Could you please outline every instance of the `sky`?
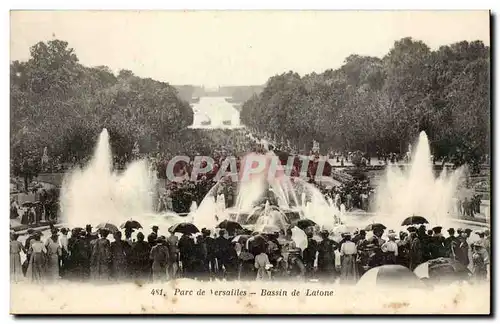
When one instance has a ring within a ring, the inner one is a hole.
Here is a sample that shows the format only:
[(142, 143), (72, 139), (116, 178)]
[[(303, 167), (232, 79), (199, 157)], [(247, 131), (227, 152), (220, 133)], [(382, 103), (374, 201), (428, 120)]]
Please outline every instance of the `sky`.
[(406, 37), (422, 40), (432, 49), (459, 41), (482, 40), (486, 45), (490, 44), (489, 11), (246, 11), (22, 11), (11, 11), (11, 60), (28, 60), (30, 47), (40, 41), (47, 41), (55, 38), (65, 40), (75, 51), (81, 63), (87, 66), (106, 65), (116, 72), (122, 69), (132, 70), (137, 76), (148, 77), (176, 85), (189, 84), (213, 87), (228, 85), (260, 85), (265, 83), (270, 76), (292, 70), (302, 75), (314, 72), (321, 73), (327, 69), (340, 67), (347, 56), (354, 54), (383, 57), (390, 49), (396, 40)]

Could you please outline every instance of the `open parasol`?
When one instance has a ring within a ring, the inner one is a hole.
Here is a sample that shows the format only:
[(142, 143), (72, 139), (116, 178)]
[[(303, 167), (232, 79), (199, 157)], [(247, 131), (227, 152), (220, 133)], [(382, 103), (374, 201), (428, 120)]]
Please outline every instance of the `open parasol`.
[(227, 220), (225, 220), (220, 223), (219, 223), (217, 227), (221, 229), (226, 229), (228, 232), (233, 233), (237, 230), (240, 230), (244, 228), (238, 223), (233, 221)]
[(313, 221), (309, 219), (306, 218), (298, 220), (293, 224), (302, 230), (304, 230), (309, 227), (316, 226), (317, 224)]
[(173, 233), (192, 234), (199, 232), (198, 228), (194, 225), (190, 223), (185, 222), (181, 222), (173, 225), (167, 230), (171, 233)]
[(118, 232), (119, 230), (117, 226), (113, 224), (109, 223), (105, 222), (107, 223), (101, 223), (96, 226), (96, 229), (106, 229), (112, 233)]
[(133, 220), (129, 220), (124, 223), (120, 225), (120, 228), (129, 229), (138, 229), (143, 228), (141, 224), (137, 221)]
[(365, 229), (367, 231), (372, 231), (377, 228), (384, 229), (385, 231), (386, 227), (386, 226), (380, 223), (371, 223), (373, 224), (369, 224)]
[(424, 224), (429, 224), (429, 223), (426, 218), (425, 218), (421, 216), (414, 216), (416, 215), (408, 217), (402, 222), (401, 226), (419, 225)]

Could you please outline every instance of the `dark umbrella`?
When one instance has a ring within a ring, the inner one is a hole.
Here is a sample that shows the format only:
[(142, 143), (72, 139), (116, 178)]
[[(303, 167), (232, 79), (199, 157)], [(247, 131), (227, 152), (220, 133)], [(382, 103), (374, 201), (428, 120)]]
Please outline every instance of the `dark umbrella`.
[(375, 286), (392, 285), (395, 287), (406, 289), (407, 288), (426, 288), (426, 285), (422, 282), (419, 279), (410, 269), (400, 265), (383, 265), (371, 269), (364, 274), (356, 284), (362, 287), (369, 288), (367, 287), (374, 288)]
[(294, 221), (294, 225), (303, 230), (304, 230), (309, 227), (318, 225), (313, 221), (312, 220), (305, 218), (307, 219), (301, 219), (295, 222)]
[(197, 233), (199, 232), (198, 228), (194, 225), (190, 223), (184, 222), (180, 222), (182, 223), (175, 224), (171, 226), (168, 230), (171, 233), (176, 233), (176, 232), (184, 234), (192, 234)]
[(415, 275), (421, 279), (426, 278), (434, 282), (439, 281), (444, 281), (465, 280), (469, 279), (471, 273), (469, 269), (461, 263), (457, 261), (450, 258), (436, 258), (423, 263), (417, 266), (414, 271)]
[(106, 229), (110, 231), (111, 233), (118, 232), (119, 230), (116, 226), (110, 223), (101, 223), (96, 226), (96, 229)]
[(141, 224), (137, 221), (133, 220), (130, 220), (120, 225), (120, 228), (131, 229), (136, 229), (143, 228)]
[(365, 229), (365, 231), (372, 231), (377, 228), (384, 229), (385, 231), (386, 227), (386, 226), (380, 223), (372, 223), (374, 224), (369, 224)]
[(427, 224), (429, 223), (424, 217), (420, 216), (410, 216), (412, 217), (408, 217), (402, 222), (401, 226), (407, 226), (414, 225)]
[(240, 230), (244, 228), (238, 223), (233, 221), (227, 220), (225, 220), (221, 222), (217, 227), (221, 229), (225, 229), (229, 232), (233, 233), (237, 230)]

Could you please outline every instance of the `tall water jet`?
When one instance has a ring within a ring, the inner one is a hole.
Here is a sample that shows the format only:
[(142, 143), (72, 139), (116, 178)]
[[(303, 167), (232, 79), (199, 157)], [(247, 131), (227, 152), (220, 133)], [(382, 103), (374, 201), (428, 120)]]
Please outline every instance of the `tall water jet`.
[(414, 150), (409, 167), (402, 169), (397, 165), (391, 165), (386, 168), (386, 174), (377, 191), (376, 204), (377, 216), (384, 219), (388, 224), (395, 225), (403, 219), (413, 215), (418, 215), (426, 218), (433, 224), (446, 224), (452, 216), (453, 204), (453, 198), (456, 192), (459, 179), (462, 173), (462, 168), (449, 173), (444, 167), (437, 179), (434, 175), (429, 143), (426, 133), (421, 131)]
[(82, 169), (76, 168), (64, 176), (61, 192), (61, 202), (62, 218), (64, 222), (71, 226), (83, 226), (87, 224), (97, 225), (102, 222), (109, 222), (118, 226), (123, 222), (132, 218), (139, 220), (145, 216), (152, 213), (152, 193), (154, 189), (154, 183), (147, 165), (145, 161), (137, 161), (132, 163), (121, 174), (113, 172), (112, 156), (107, 129), (102, 130), (92, 158), (89, 164)]

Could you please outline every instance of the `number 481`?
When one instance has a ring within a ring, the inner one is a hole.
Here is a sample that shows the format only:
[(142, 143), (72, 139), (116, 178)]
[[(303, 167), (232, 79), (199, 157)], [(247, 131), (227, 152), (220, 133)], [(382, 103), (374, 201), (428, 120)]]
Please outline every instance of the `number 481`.
[(164, 295), (163, 293), (163, 289), (152, 289), (151, 291), (151, 295), (155, 296), (160, 295)]

